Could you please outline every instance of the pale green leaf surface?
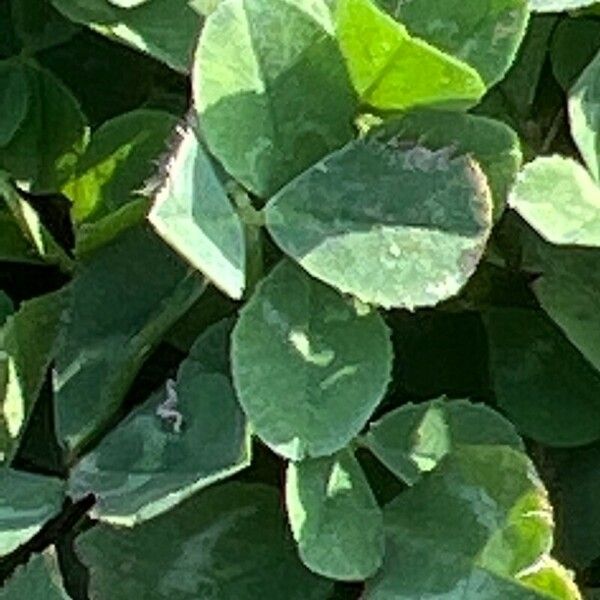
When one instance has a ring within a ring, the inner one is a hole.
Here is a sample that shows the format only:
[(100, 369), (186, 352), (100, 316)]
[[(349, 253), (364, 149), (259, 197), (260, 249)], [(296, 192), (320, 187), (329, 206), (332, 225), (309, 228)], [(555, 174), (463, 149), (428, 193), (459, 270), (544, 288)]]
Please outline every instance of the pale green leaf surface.
[(5, 556), (13, 551), (33, 537), (49, 519), (57, 515), (60, 511), (64, 498), (64, 483), (57, 479), (2, 468), (0, 472), (0, 488), (2, 492), (0, 496), (0, 556)]
[(518, 135), (509, 127), (502, 122), (484, 117), (457, 112), (434, 110), (417, 110), (407, 113), (400, 118), (388, 121), (379, 128), (373, 130), (372, 135), (377, 139), (388, 141), (392, 138), (397, 139), (399, 143), (410, 142), (438, 151), (447, 148), (454, 154), (469, 154), (479, 163), (487, 178), (494, 202), (493, 212), (495, 221), (500, 217), (506, 204), (508, 193), (522, 164), (522, 154)]
[(600, 247), (600, 188), (580, 164), (571, 159), (555, 155), (550, 157), (540, 157), (525, 166), (518, 177), (509, 199), (509, 205), (513, 208), (547, 241), (554, 244)]
[(20, 127), (26, 117), (30, 101), (28, 83), (24, 68), (19, 63), (3, 61), (0, 64), (0, 147), (7, 145), (12, 139)]
[(277, 244), (312, 275), (364, 302), (389, 307), (413, 308), (434, 305), (457, 294), (473, 273), (483, 253), (491, 228), (492, 199), (485, 177), (476, 163), (466, 156), (449, 157), (446, 148), (436, 152), (421, 146), (402, 151), (392, 139), (387, 145), (375, 140), (359, 140), (332, 154), (286, 186), (268, 204), (266, 214), (267, 226)]
[(338, 0), (335, 11), (337, 36), (354, 85), (363, 103), (379, 109), (390, 110), (401, 110), (417, 106), (448, 103), (475, 103), (485, 93), (485, 85), (479, 75), (472, 67), (419, 39), (410, 35), (404, 26), (382, 11), (370, 0)]
[(571, 132), (582, 156), (590, 171), (600, 185), (600, 50), (595, 57), (583, 72), (569, 93), (569, 112), (571, 128)]
[(72, 177), (63, 187), (62, 192), (73, 201), (72, 213), (77, 223), (96, 221), (114, 212), (137, 197), (146, 182), (155, 171), (158, 158), (167, 150), (168, 141), (174, 131), (177, 121), (174, 116), (163, 111), (143, 109), (138, 109), (119, 116), (105, 123), (94, 132), (84, 154), (79, 159)]
[(387, 541), (384, 565), (380, 573), (368, 584), (365, 598), (369, 600), (411, 600), (433, 594), (440, 599), (467, 598), (471, 600), (534, 600), (568, 598), (572, 600), (581, 599), (577, 589), (570, 582), (571, 595), (555, 595), (545, 581), (528, 579), (549, 562), (548, 553), (552, 545), (552, 512), (545, 490), (528, 458), (522, 453), (512, 448), (497, 446), (465, 447), (445, 458), (439, 467), (412, 488), (398, 496), (385, 510)]
[(365, 445), (374, 453), (376, 457), (398, 477), (410, 485), (417, 483), (424, 474), (435, 469), (444, 457), (465, 447), (484, 445), (504, 445), (523, 451), (523, 445), (512, 424), (496, 412), (482, 404), (475, 404), (462, 400), (447, 401), (444, 397), (430, 402), (415, 405), (409, 404), (388, 413), (380, 420), (372, 424), (364, 439)]
[(164, 240), (189, 261), (191, 265), (204, 273), (216, 286), (235, 299), (241, 298), (245, 287), (246, 253), (244, 228), (209, 157), (204, 150), (193, 128), (189, 126), (181, 135), (181, 139), (166, 169), (165, 177), (149, 216), (150, 222)]
[(80, 265), (71, 286), (70, 302), (57, 353), (54, 382), (59, 438), (72, 453), (92, 436), (118, 408), (143, 362), (167, 330), (199, 297), (205, 287), (202, 278), (190, 273), (184, 264), (154, 234), (142, 226), (132, 228), (91, 254)]
[(286, 505), (291, 528), (297, 542), (300, 556), (306, 566), (313, 571), (324, 576), (339, 580), (360, 581), (375, 574), (382, 564), (384, 549), (383, 515), (370, 488), (364, 473), (351, 451), (346, 449), (331, 457), (306, 460), (288, 465), (286, 480)]
[(532, 10), (535, 12), (561, 12), (574, 10), (590, 6), (596, 3), (598, 0), (530, 0)]
[(15, 452), (37, 400), (49, 366), (54, 355), (61, 317), (67, 301), (66, 293), (59, 291), (23, 303), (17, 312), (8, 317), (0, 332), (0, 463), (11, 460)]
[(510, 308), (489, 310), (484, 316), (489, 338), (490, 366), (492, 382), (499, 407), (504, 410), (520, 432), (548, 446), (566, 447), (584, 445), (600, 439), (600, 375), (569, 341), (559, 329), (543, 313), (528, 309)]
[(113, 5), (105, 0), (52, 0), (55, 7), (73, 21), (86, 25), (110, 38), (119, 40), (165, 63), (175, 70), (184, 73), (189, 72), (192, 59), (193, 49), (202, 24), (201, 16), (190, 6), (188, 0), (148, 0), (139, 6), (130, 8), (124, 8)]
[(78, 463), (71, 473), (69, 490), (74, 499), (93, 493), (97, 501), (92, 511), (94, 518), (114, 524), (132, 526), (167, 511), (201, 489), (246, 467), (250, 461), (250, 434), (229, 377), (229, 337), (232, 326), (231, 320), (225, 320), (208, 329), (191, 349), (189, 358), (181, 365), (177, 380), (158, 392), (107, 435), (95, 449)]
[(242, 405), (256, 434), (276, 452), (292, 460), (329, 455), (342, 448), (360, 431), (383, 397), (390, 375), (392, 355), (388, 329), (378, 313), (365, 307), (356, 306), (332, 289), (312, 279), (291, 262), (283, 261), (260, 284), (242, 311), (233, 333), (232, 358), (234, 382)]
[(417, 36), (443, 51), (463, 61), (476, 69), (488, 87), (502, 79), (513, 61), (527, 28), (529, 13), (529, 0), (435, 0), (378, 0), (379, 4), (385, 8), (396, 19), (405, 25), (411, 34)]
[(87, 133), (86, 120), (77, 101), (66, 87), (50, 72), (37, 67), (23, 64), (22, 68), (27, 81), (29, 104), (26, 116), (18, 130), (7, 145), (0, 147), (0, 168), (10, 172), (15, 179), (27, 182), (33, 192), (44, 193), (57, 192), (69, 176), (75, 163), (85, 144)]
[(234, 177), (261, 197), (266, 198), (313, 163), (353, 138), (352, 121), (357, 103), (334, 34), (330, 12), (323, 0), (225, 0), (208, 18), (200, 39), (194, 66), (193, 85), (195, 107), (199, 113), (203, 137), (211, 151)]
[(261, 598), (272, 600), (324, 600), (332, 591), (332, 584), (310, 573), (299, 560), (285, 521), (277, 491), (263, 485), (243, 485), (234, 483), (215, 487), (202, 492), (175, 509), (153, 520), (128, 530), (119, 529), (102, 524), (81, 535), (76, 541), (76, 551), (90, 571), (90, 595), (92, 599), (130, 600), (137, 598), (148, 600), (185, 600), (214, 598), (220, 600), (254, 600)]
[(26, 565), (20, 566), (0, 589), (0, 600), (70, 600), (71, 598), (65, 591), (58, 561), (54, 547), (46, 550), (41, 554), (35, 554)]

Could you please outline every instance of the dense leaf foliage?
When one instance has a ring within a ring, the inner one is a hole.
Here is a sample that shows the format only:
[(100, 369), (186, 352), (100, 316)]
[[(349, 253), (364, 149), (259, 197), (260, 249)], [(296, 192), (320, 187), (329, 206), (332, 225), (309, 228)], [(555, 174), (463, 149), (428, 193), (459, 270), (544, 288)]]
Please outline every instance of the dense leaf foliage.
[(600, 5), (596, 0), (3, 0), (0, 4), (0, 600), (576, 600), (600, 598)]

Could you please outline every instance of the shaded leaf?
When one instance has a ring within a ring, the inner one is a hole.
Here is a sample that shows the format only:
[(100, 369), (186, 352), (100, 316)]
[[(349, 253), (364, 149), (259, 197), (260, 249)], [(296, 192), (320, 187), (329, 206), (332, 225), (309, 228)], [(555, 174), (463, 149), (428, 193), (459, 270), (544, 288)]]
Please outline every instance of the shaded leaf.
[(214, 284), (235, 299), (241, 298), (246, 282), (246, 257), (245, 238), (243, 226), (210, 159), (204, 150), (193, 128), (189, 127), (183, 132), (178, 146), (167, 167), (166, 174), (148, 218), (161, 237), (190, 262), (192, 266), (203, 272)]
[(437, 151), (446, 148), (457, 154), (469, 154), (479, 163), (487, 178), (494, 202), (493, 212), (495, 220), (499, 218), (506, 204), (507, 196), (521, 166), (522, 158), (519, 137), (512, 129), (500, 121), (463, 113), (437, 110), (419, 110), (407, 113), (398, 119), (388, 121), (381, 127), (373, 130), (373, 136), (382, 141), (388, 141), (393, 138), (400, 143), (411, 142)]
[(556, 155), (549, 157), (540, 157), (525, 166), (519, 175), (515, 186), (510, 195), (509, 203), (543, 238), (554, 244), (588, 246), (600, 247), (600, 189), (581, 165), (573, 160)]
[(382, 11), (370, 0), (338, 0), (336, 7), (336, 28), (340, 46), (347, 62), (352, 81), (363, 103), (378, 109), (391, 110), (401, 110), (417, 106), (448, 103), (475, 103), (485, 93), (485, 86), (479, 75), (472, 67), (432, 46), (423, 40), (410, 35), (404, 26)]
[(183, 263), (157, 238), (143, 227), (135, 226), (87, 257), (79, 266), (72, 284), (68, 312), (57, 353), (54, 380), (59, 438), (72, 454), (102, 427), (120, 405), (139, 368), (166, 331), (199, 297), (204, 287), (202, 279), (190, 273)]
[(398, 477), (411, 486), (421, 479), (423, 474), (435, 469), (444, 457), (463, 448), (482, 445), (496, 445), (509, 446), (523, 451), (523, 445), (512, 424), (496, 412), (482, 404), (473, 404), (465, 400), (449, 401), (443, 398), (416, 405), (409, 404), (388, 413), (377, 422), (372, 424), (364, 439), (365, 445)]
[(168, 140), (175, 128), (177, 121), (175, 117), (163, 111), (139, 109), (115, 118), (105, 123), (94, 132), (84, 154), (79, 158), (72, 177), (63, 187), (63, 193), (73, 201), (72, 213), (77, 223), (94, 222), (116, 211), (139, 196), (145, 183), (155, 171), (158, 158), (166, 150)]
[(529, 0), (446, 0), (442, 3), (437, 0), (377, 0), (386, 10), (407, 27), (411, 34), (417, 36), (443, 51), (463, 61), (476, 69), (488, 87), (501, 80), (512, 63), (527, 28), (529, 13)]
[(61, 316), (67, 301), (66, 295), (62, 290), (23, 303), (17, 312), (8, 317), (0, 332), (0, 463), (10, 461), (14, 455), (38, 397), (49, 366), (55, 351), (55, 346), (59, 332)]
[(338, 580), (362, 580), (373, 575), (382, 564), (384, 548), (383, 516), (361, 467), (350, 450), (344, 450), (332, 457), (306, 460), (289, 464), (286, 479), (286, 501), (289, 521), (298, 546), (300, 556), (306, 566), (314, 572)]
[(0, 556), (5, 556), (13, 551), (33, 537), (49, 519), (55, 516), (61, 509), (64, 498), (64, 483), (57, 479), (6, 469), (0, 469), (0, 488), (3, 492), (0, 496)]
[(43, 554), (34, 555), (25, 566), (20, 566), (0, 590), (0, 600), (70, 600), (70, 596), (65, 591), (55, 550), (53, 548), (45, 550)]
[(18, 130), (7, 145), (0, 147), (0, 169), (5, 169), (16, 179), (30, 183), (32, 192), (45, 193), (58, 191), (63, 183), (69, 176), (78, 155), (83, 149), (86, 139), (86, 121), (77, 101), (58, 79), (48, 71), (29, 64), (23, 64), (21, 68), (27, 80), (29, 100), (27, 114)]
[(111, 598), (115, 600), (142, 598), (149, 600), (187, 600), (191, 598), (218, 598), (222, 600), (254, 600), (261, 598), (295, 600), (323, 600), (331, 592), (332, 584), (311, 574), (298, 559), (289, 535), (276, 490), (260, 485), (244, 485), (233, 483), (206, 490), (179, 507), (149, 522), (129, 530), (116, 529), (108, 525), (100, 525), (80, 536), (76, 542), (76, 551), (90, 571), (90, 599)]
[(159, 391), (104, 438), (96, 449), (82, 459), (70, 474), (70, 492), (76, 499), (93, 492), (97, 500), (92, 512), (93, 517), (114, 524), (131, 526), (165, 512), (201, 489), (246, 467), (250, 461), (250, 439), (243, 414), (238, 404), (229, 376), (229, 336), (233, 322), (227, 319), (208, 329), (191, 349), (189, 358), (180, 366), (177, 382), (168, 382), (166, 392)]
[(4, 324), (8, 316), (14, 313), (14, 307), (13, 303), (11, 299), (4, 291), (0, 290), (0, 327)]
[(15, 62), (4, 61), (0, 63), (0, 147), (7, 145), (13, 138), (25, 119), (30, 105), (29, 88), (25, 70), (23, 66)]
[(242, 405), (256, 434), (276, 452), (292, 460), (329, 455), (342, 448), (359, 432), (383, 397), (390, 375), (392, 356), (388, 329), (377, 312), (355, 306), (332, 289), (310, 278), (290, 262), (284, 260), (258, 286), (253, 296), (242, 310), (232, 338), (232, 361), (234, 381)]
[(569, 342), (558, 328), (542, 313), (526, 309), (509, 308), (491, 310), (484, 315), (489, 337), (490, 366), (493, 384), (498, 405), (507, 412), (511, 420), (520, 432), (546, 445), (567, 447), (587, 444), (600, 439), (600, 375)]
[(200, 15), (191, 8), (187, 0), (148, 0), (139, 6), (131, 8), (124, 8), (112, 5), (105, 0), (52, 0), (55, 7), (73, 21), (86, 25), (98, 32), (123, 42), (165, 63), (173, 69), (184, 73), (189, 72), (194, 45), (202, 23)]
[(383, 306), (412, 308), (434, 305), (458, 293), (473, 273), (483, 253), (491, 227), (491, 197), (485, 178), (477, 164), (465, 156), (450, 158), (446, 149), (434, 152), (420, 145), (402, 152), (392, 139), (388, 145), (372, 140), (359, 140), (327, 157), (290, 183), (271, 200), (266, 211), (267, 226), (277, 244), (312, 275), (365, 302)]
[(531, 600), (549, 598), (581, 599), (577, 589), (564, 571), (565, 586), (571, 591), (567, 596), (555, 594), (548, 582), (535, 577), (551, 560), (547, 554), (552, 544), (552, 515), (546, 492), (527, 456), (511, 448), (492, 446), (472, 446), (447, 456), (437, 469), (386, 507), (385, 518), (387, 536), (386, 555), (382, 571), (369, 583), (365, 597), (371, 600), (408, 600), (434, 593), (439, 598), (468, 598), (472, 600)]
[(600, 50), (596, 56), (583, 72), (570, 92), (569, 97), (569, 109), (571, 132), (579, 150), (585, 162), (596, 181), (600, 183)]
[(335, 39), (329, 10), (323, 0), (226, 0), (210, 15), (202, 32), (195, 60), (193, 83), (195, 106), (199, 114), (203, 137), (211, 151), (232, 175), (259, 196), (267, 197), (323, 156), (347, 142), (353, 136), (352, 123), (356, 102), (341, 54)]

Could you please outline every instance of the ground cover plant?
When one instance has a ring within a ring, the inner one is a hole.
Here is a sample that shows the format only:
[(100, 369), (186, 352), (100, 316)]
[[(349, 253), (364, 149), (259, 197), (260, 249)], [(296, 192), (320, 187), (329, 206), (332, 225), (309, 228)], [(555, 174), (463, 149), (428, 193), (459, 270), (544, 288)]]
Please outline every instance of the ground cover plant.
[(0, 600), (323, 600), (364, 599), (572, 600), (600, 598), (600, 5), (592, 0), (1, 0), (0, 5)]

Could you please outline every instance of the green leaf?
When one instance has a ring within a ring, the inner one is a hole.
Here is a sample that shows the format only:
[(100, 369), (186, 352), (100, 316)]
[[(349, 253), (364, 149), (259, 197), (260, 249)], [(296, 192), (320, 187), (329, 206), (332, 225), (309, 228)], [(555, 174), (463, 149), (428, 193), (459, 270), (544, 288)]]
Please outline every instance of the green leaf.
[(435, 469), (444, 457), (461, 449), (481, 445), (504, 445), (523, 451), (523, 445), (512, 424), (496, 412), (482, 404), (473, 404), (465, 400), (447, 401), (444, 397), (432, 401), (416, 405), (408, 404), (386, 414), (381, 420), (372, 424), (364, 440), (365, 444), (386, 467), (410, 486), (420, 481), (423, 475)]
[(356, 107), (356, 101), (334, 33), (330, 12), (323, 0), (225, 0), (209, 17), (203, 30), (196, 56), (193, 77), (195, 107), (199, 113), (203, 137), (211, 151), (232, 175), (259, 196), (267, 197), (319, 159), (353, 138), (352, 121)]
[(79, 28), (62, 16), (52, 5), (50, 0), (11, 0), (12, 16), (15, 32), (28, 52), (32, 53), (41, 51), (53, 46), (63, 44), (76, 34)]
[(73, 201), (72, 213), (77, 223), (94, 222), (116, 211), (139, 196), (144, 185), (155, 170), (155, 162), (167, 148), (167, 141), (176, 127), (177, 119), (168, 113), (156, 110), (138, 109), (119, 116), (107, 122), (94, 132), (84, 154), (79, 159), (72, 177), (63, 187), (63, 193)]
[(531, 286), (541, 306), (546, 312), (563, 331), (566, 336), (600, 373), (600, 314), (597, 309), (597, 299), (600, 295), (600, 251), (596, 249), (557, 248), (545, 246), (542, 252), (543, 275), (535, 279)]
[(266, 211), (267, 226), (277, 244), (312, 275), (365, 302), (383, 306), (412, 308), (433, 305), (457, 294), (473, 273), (483, 253), (491, 227), (491, 197), (485, 177), (476, 163), (466, 156), (451, 158), (447, 149), (435, 152), (421, 146), (402, 151), (392, 140), (387, 144), (372, 140), (359, 140), (332, 154), (289, 184), (270, 201)]
[(0, 147), (5, 146), (11, 141), (21, 126), (26, 117), (30, 103), (29, 88), (25, 70), (22, 65), (15, 62), (1, 61), (0, 66)]
[(64, 498), (64, 483), (57, 479), (2, 468), (0, 472), (0, 488), (3, 492), (0, 496), (0, 556), (4, 556), (12, 552), (37, 534), (46, 522), (60, 511)]
[(561, 12), (574, 10), (590, 6), (596, 3), (599, 0), (530, 0), (532, 10), (535, 12)]
[(27, 564), (18, 568), (0, 590), (0, 600), (70, 600), (70, 596), (65, 591), (55, 550), (51, 548), (46, 550), (41, 554), (34, 555)]
[(519, 175), (515, 186), (510, 195), (509, 203), (544, 239), (554, 244), (600, 247), (600, 188), (580, 164), (571, 159), (555, 155), (550, 157), (540, 157), (525, 166)]
[(0, 330), (0, 463), (10, 461), (17, 449), (22, 435), (36, 403), (50, 363), (54, 355), (61, 317), (67, 300), (65, 292), (59, 291), (24, 302), (16, 313), (8, 317), (5, 323)]
[(167, 167), (165, 177), (149, 216), (150, 221), (161, 237), (190, 262), (192, 266), (203, 272), (214, 284), (234, 299), (241, 299), (246, 283), (246, 252), (244, 228), (211, 161), (192, 127), (188, 127), (181, 135), (181, 140)]
[(58, 79), (48, 71), (28, 64), (23, 64), (21, 68), (27, 80), (29, 103), (26, 117), (9, 143), (0, 149), (0, 169), (7, 170), (15, 179), (30, 183), (30, 191), (38, 193), (48, 193), (58, 191), (69, 176), (75, 163), (85, 144), (87, 135), (86, 120), (77, 101)]
[(376, 311), (354, 305), (330, 288), (310, 278), (290, 262), (284, 260), (258, 286), (253, 296), (242, 310), (232, 338), (232, 361), (234, 381), (241, 403), (256, 434), (276, 452), (292, 460), (329, 455), (344, 447), (360, 431), (383, 397), (390, 375), (392, 355), (388, 329)]
[(286, 487), (286, 501), (289, 521), (298, 546), (301, 559), (308, 568), (317, 573), (338, 580), (362, 580), (375, 574), (382, 564), (384, 548), (383, 516), (360, 465), (348, 449), (331, 457), (305, 460), (298, 463), (290, 463), (287, 470)]
[(0, 327), (3, 325), (8, 317), (9, 316), (14, 313), (14, 307), (13, 303), (11, 299), (4, 291), (0, 290)]
[(128, 530), (116, 529), (106, 525), (100, 525), (81, 535), (76, 542), (77, 553), (90, 571), (90, 597), (123, 600), (142, 597), (146, 600), (182, 600), (190, 598), (217, 598), (221, 600), (254, 600), (258, 598), (296, 600), (322, 600), (328, 597), (332, 589), (332, 584), (312, 574), (304, 568), (297, 557), (282, 514), (278, 495), (274, 489), (260, 485), (244, 485), (233, 483), (206, 490), (174, 510), (149, 522)]
[(528, 458), (522, 453), (511, 448), (498, 446), (475, 446), (463, 448), (445, 458), (437, 469), (386, 507), (385, 518), (387, 536), (386, 555), (383, 569), (368, 585), (365, 598), (369, 600), (408, 600), (434, 594), (440, 598), (467, 598), (471, 600), (534, 600), (567, 598), (573, 600), (581, 598), (572, 580), (564, 582), (572, 592), (567, 596), (556, 595), (543, 581), (529, 579), (551, 561), (548, 552), (552, 543), (552, 514), (545, 490)]
[(509, 416), (520, 432), (548, 446), (566, 447), (584, 445), (600, 439), (600, 375), (569, 342), (558, 328), (542, 313), (526, 309), (508, 308), (486, 312), (485, 319), (489, 337), (490, 366), (493, 386), (498, 404)]
[(509, 127), (500, 121), (463, 113), (437, 110), (418, 110), (407, 113), (399, 118), (388, 121), (381, 127), (373, 130), (372, 135), (380, 141), (389, 141), (392, 137), (399, 142), (415, 143), (436, 151), (448, 148), (459, 154), (470, 154), (479, 164), (487, 177), (494, 202), (493, 212), (495, 221), (499, 219), (504, 209), (509, 191), (513, 184), (522, 163), (522, 155), (518, 135)]
[(201, 17), (189, 5), (188, 0), (148, 0), (138, 7), (123, 8), (112, 5), (105, 0), (52, 0), (55, 7), (71, 20), (86, 25), (110, 38), (115, 39), (146, 53), (174, 69), (183, 73), (189, 72), (193, 48), (202, 23)]
[(336, 26), (339, 43), (346, 60), (352, 81), (363, 103), (379, 109), (390, 110), (402, 110), (417, 106), (448, 103), (474, 104), (485, 94), (485, 85), (478, 73), (470, 66), (430, 45), (424, 40), (411, 36), (404, 26), (382, 11), (370, 0), (338, 0), (336, 7)]
[(208, 329), (191, 349), (189, 358), (181, 365), (176, 383), (169, 379), (165, 392), (159, 391), (104, 438), (96, 449), (82, 459), (70, 474), (70, 494), (77, 499), (93, 492), (97, 502), (91, 514), (94, 518), (114, 524), (132, 526), (165, 512), (206, 486), (232, 475), (250, 464), (250, 436), (229, 377), (229, 336), (233, 323), (227, 319)]
[(407, 2), (400, 0), (378, 0), (379, 4), (386, 8), (391, 15), (407, 27), (409, 32), (448, 54), (457, 58), (476, 69), (488, 87), (501, 80), (512, 63), (527, 28), (529, 13), (529, 0), (446, 0), (442, 2), (438, 0), (414, 0)]
[(569, 112), (571, 127), (571, 133), (584, 160), (596, 181), (600, 183), (600, 50), (596, 56), (583, 72), (569, 94)]
[(550, 51), (554, 76), (565, 90), (569, 90), (600, 49), (600, 22), (596, 19), (577, 18), (579, 19), (565, 19), (558, 24), (553, 36)]
[(54, 380), (59, 438), (73, 455), (98, 432), (120, 405), (140, 367), (168, 329), (199, 297), (204, 287), (202, 279), (190, 273), (183, 263), (156, 237), (144, 228), (137, 225), (88, 256), (79, 266), (71, 286), (70, 302), (57, 353)]

